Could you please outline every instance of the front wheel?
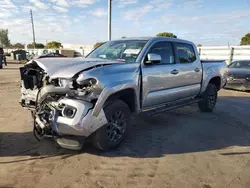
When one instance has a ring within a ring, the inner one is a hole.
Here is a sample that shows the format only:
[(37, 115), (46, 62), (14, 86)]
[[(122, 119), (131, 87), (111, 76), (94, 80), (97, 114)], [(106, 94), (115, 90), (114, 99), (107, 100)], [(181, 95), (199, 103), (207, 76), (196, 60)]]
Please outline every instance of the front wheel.
[(202, 96), (202, 100), (200, 101), (199, 101), (198, 105), (201, 112), (212, 112), (216, 104), (217, 100), (217, 96), (218, 92), (217, 87), (213, 84), (208, 84), (206, 91), (204, 92)]
[(115, 148), (116, 147), (123, 141), (125, 137), (128, 132), (131, 120), (131, 113), (129, 108), (127, 104), (120, 100), (116, 100), (111, 102), (105, 107), (104, 106), (104, 110), (108, 123), (100, 128), (94, 133), (92, 142), (95, 147), (99, 149), (104, 151)]

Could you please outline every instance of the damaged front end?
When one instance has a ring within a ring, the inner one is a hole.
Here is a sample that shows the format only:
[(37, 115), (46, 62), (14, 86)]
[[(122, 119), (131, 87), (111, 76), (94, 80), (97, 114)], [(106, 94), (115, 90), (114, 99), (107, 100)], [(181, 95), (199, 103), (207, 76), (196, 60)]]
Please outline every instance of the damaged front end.
[(71, 78), (51, 78), (43, 68), (35, 61), (33, 61), (20, 68), (21, 78), (21, 95), (20, 104), (24, 107), (30, 109), (34, 120), (34, 134), (36, 138), (40, 140), (41, 137), (46, 136), (54, 137), (58, 144), (65, 148), (74, 149), (79, 149), (83, 146), (84, 139), (94, 132), (99, 128), (107, 123), (107, 119), (102, 108), (97, 116), (93, 116), (92, 112), (96, 102), (102, 90), (96, 78), (89, 77), (85, 78), (80, 74), (76, 74)]

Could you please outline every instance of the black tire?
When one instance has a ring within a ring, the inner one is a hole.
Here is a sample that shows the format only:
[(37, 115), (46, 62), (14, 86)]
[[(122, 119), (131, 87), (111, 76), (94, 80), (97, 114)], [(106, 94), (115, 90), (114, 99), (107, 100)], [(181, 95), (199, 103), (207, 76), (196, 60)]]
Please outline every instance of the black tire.
[(4, 68), (3, 67), (2, 63), (0, 66), (0, 69)]
[(208, 84), (208, 85), (205, 92), (204, 92), (202, 96), (202, 100), (198, 102), (198, 105), (201, 112), (212, 112), (216, 104), (217, 100), (218, 91), (216, 86), (213, 84)]
[(111, 102), (104, 107), (104, 110), (108, 123), (97, 130), (94, 134), (92, 138), (92, 142), (94, 146), (100, 150), (106, 151), (115, 148), (123, 141), (127, 134), (128, 133), (131, 122), (131, 112), (127, 104), (120, 100), (116, 100)]

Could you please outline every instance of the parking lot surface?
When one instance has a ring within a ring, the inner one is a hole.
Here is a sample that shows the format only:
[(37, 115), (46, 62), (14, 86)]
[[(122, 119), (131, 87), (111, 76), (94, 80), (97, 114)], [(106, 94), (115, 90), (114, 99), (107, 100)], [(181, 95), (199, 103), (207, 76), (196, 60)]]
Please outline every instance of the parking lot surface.
[(139, 187), (143, 188), (150, 187), (191, 187), (211, 188), (218, 187), (239, 187), (250, 188), (250, 93), (225, 90), (220, 91), (217, 105), (214, 113), (200, 113), (196, 105), (182, 108), (150, 117), (144, 116), (134, 117), (133, 125), (129, 136), (118, 149), (110, 152), (99, 152), (87, 142), (81, 151), (72, 151), (61, 148), (51, 139), (45, 139), (39, 142), (33, 137), (32, 128), (32, 120), (30, 114), (18, 104), (20, 90), (18, 65), (9, 65), (0, 71), (0, 187), (51, 187), (55, 188), (96, 187), (102, 188), (107, 187)]

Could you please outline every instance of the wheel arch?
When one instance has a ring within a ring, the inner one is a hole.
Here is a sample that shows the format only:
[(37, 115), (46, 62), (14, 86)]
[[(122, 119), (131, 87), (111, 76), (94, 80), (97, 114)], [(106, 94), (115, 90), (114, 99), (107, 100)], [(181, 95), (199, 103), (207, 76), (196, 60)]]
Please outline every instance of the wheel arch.
[(211, 78), (209, 82), (209, 84), (214, 84), (219, 92), (220, 89), (221, 87), (221, 77), (220, 76), (216, 76), (212, 78)]
[(214, 74), (216, 75), (210, 76), (212, 75), (206, 75), (203, 80), (202, 82), (200, 95), (202, 95), (206, 90), (208, 86), (208, 84), (214, 84), (219, 92), (220, 88), (221, 90), (222, 83), (222, 79), (220, 75)]
[(113, 101), (118, 99), (119, 100), (120, 100), (126, 103), (130, 109), (132, 113), (136, 113), (137, 111), (137, 105), (138, 105), (137, 103), (136, 94), (135, 90), (131, 88), (128, 88), (117, 92), (110, 95), (105, 102), (104, 106)]
[(126, 82), (128, 83), (124, 83), (117, 85), (104, 88), (104, 89), (98, 99), (93, 110), (92, 115), (96, 116), (97, 117), (101, 109), (109, 102), (115, 99), (117, 99), (121, 100), (126, 103), (129, 107), (132, 113), (138, 113), (140, 109), (139, 96), (139, 91), (138, 86), (136, 83), (132, 82)]

